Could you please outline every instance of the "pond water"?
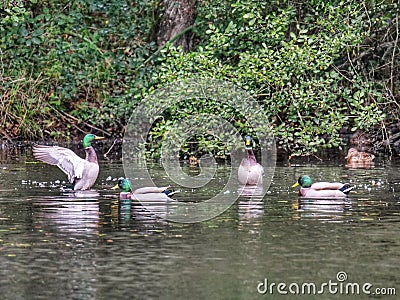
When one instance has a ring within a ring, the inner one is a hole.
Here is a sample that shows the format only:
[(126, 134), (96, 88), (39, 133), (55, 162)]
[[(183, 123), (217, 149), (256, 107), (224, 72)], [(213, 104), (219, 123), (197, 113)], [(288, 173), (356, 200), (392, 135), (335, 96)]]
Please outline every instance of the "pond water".
[[(281, 298), (281, 293), (302, 292), (306, 295), (289, 295), (290, 299), (330, 299), (348, 293), (348, 298), (388, 298), (395, 300), (396, 296), (379, 296), (378, 293), (400, 293), (400, 173), (400, 161), (397, 157), (390, 160), (378, 159), (374, 167), (369, 169), (347, 169), (341, 159), (310, 163), (300, 161), (290, 165), (285, 161), (277, 163), (274, 178), (268, 193), (261, 202), (242, 196), (226, 211), (214, 219), (194, 224), (172, 223), (159, 218), (138, 203), (119, 200), (117, 192), (110, 190), (118, 177), (123, 176), (121, 160), (100, 160), (101, 171), (94, 191), (73, 195), (59, 190), (65, 183), (65, 175), (55, 167), (34, 162), (31, 152), (27, 150), (11, 155), (1, 154), (0, 180), (0, 294), (2, 299), (248, 299)], [(356, 188), (345, 201), (300, 200), (296, 192), (291, 186), (301, 174), (309, 174), (316, 180), (344, 181), (352, 183)], [(220, 189), (221, 182), (229, 172), (229, 166), (219, 164), (216, 178), (204, 190), (196, 191), (184, 188), (175, 198), (182, 201), (207, 199)], [(152, 175), (163, 182), (167, 180), (161, 167), (155, 162), (152, 166)], [(356, 295), (356, 284), (360, 295)]]

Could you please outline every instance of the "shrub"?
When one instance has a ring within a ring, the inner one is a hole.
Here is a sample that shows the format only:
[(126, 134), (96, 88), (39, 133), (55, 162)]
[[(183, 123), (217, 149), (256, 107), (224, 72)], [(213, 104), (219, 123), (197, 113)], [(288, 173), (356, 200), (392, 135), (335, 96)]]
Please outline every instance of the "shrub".
[[(339, 133), (342, 128), (367, 129), (383, 121), (385, 115), (382, 111), (382, 104), (385, 98), (380, 84), (373, 78), (364, 77), (350, 62), (346, 62), (348, 54), (356, 50), (371, 32), (365, 31), (368, 14), (359, 2), (320, 1), (316, 0), (295, 5), (288, 1), (265, 1), (261, 2), (247, 1), (225, 1), (221, 4), (209, 3), (199, 16), (201, 42), (195, 51), (185, 53), (172, 47), (163, 53), (157, 78), (158, 85), (195, 75), (215, 77), (229, 80), (250, 92), (262, 104), (275, 128), (275, 135), (282, 146), (294, 155), (306, 155), (317, 152), (320, 148), (339, 147), (342, 143)], [(209, 27), (204, 30), (205, 23)]]

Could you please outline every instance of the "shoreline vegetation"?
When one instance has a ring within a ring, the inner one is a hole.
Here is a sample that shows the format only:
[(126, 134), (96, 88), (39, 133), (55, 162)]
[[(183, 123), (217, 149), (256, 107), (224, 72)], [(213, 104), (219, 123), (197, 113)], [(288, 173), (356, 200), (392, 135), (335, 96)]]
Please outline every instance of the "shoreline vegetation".
[[(278, 149), (290, 156), (316, 156), (327, 149), (341, 149), (352, 145), (364, 150), (393, 154), (400, 152), (400, 23), (398, 1), (325, 1), (321, 0), (301, 1), (229, 1), (172, 0), (155, 1), (99, 0), (75, 1), (53, 0), (5, 0), (0, 5), (0, 133), (3, 145), (32, 140), (55, 142), (78, 140), (90, 132), (109, 138), (122, 138), (130, 116), (138, 103), (158, 89), (170, 83), (193, 77), (213, 78), (228, 81), (243, 89), (254, 97), (270, 121)], [(218, 102), (193, 98), (185, 105), (173, 105), (165, 110), (149, 132), (148, 148), (150, 157), (158, 157), (163, 138), (175, 122), (197, 113), (213, 114), (229, 120), (243, 136), (257, 132), (257, 128), (248, 128), (239, 113), (230, 108), (221, 108)], [(187, 143), (182, 149), (182, 157), (201, 154), (212, 150), (218, 157), (225, 158), (224, 146), (206, 135)]]
[[(276, 161), (292, 163), (308, 161), (316, 163), (330, 161), (336, 161), (346, 163), (344, 158), (349, 148), (354, 147), (359, 149), (366, 150), (382, 159), (391, 159), (395, 156), (400, 156), (399, 149), (400, 138), (394, 142), (392, 139), (392, 151), (386, 151), (376, 150), (364, 139), (366, 135), (359, 136), (352, 134), (340, 134), (344, 144), (340, 147), (325, 149), (320, 149), (312, 154), (291, 156), (284, 147), (279, 146), (279, 141), (276, 141)], [(81, 156), (85, 155), (82, 146), (82, 133), (69, 139), (61, 139), (56, 141), (50, 137), (46, 138), (42, 138), (34, 141), (18, 139), (12, 140), (2, 140), (0, 147), (0, 161), (6, 162), (13, 158), (18, 157), (18, 160), (27, 155), (30, 157), (32, 153), (32, 148), (34, 144), (51, 145), (65, 147), (77, 152)], [(99, 159), (111, 161), (122, 159), (123, 137), (111, 137), (95, 143), (96, 150), (98, 151)], [(198, 159), (205, 153), (199, 150), (196, 143), (196, 147), (192, 147), (191, 152), (181, 153), (180, 159), (182, 163), (190, 163), (190, 159), (189, 155)], [(218, 163), (224, 163), (229, 157), (229, 153), (220, 156), (216, 150), (212, 153)], [(155, 155), (151, 150), (147, 148), (146, 157), (151, 163), (159, 160), (160, 156)], [(259, 157), (261, 149), (256, 144), (255, 151), (256, 156)], [(393, 136), (396, 137), (400, 136), (399, 134)]]

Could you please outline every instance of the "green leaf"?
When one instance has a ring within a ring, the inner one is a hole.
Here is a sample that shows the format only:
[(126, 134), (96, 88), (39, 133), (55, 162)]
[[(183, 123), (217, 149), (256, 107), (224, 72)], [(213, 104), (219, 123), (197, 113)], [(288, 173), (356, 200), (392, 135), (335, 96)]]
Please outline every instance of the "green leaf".
[(35, 37), (33, 37), (32, 40), (33, 43), (38, 45), (39, 43), (40, 45), (41, 41), (39, 38)]
[(243, 18), (246, 19), (254, 18), (256, 16), (254, 14), (250, 12), (251, 13), (245, 13), (247, 14), (243, 15)]
[(28, 31), (25, 26), (22, 26), (19, 31), (20, 35), (24, 37), (26, 37), (28, 35)]

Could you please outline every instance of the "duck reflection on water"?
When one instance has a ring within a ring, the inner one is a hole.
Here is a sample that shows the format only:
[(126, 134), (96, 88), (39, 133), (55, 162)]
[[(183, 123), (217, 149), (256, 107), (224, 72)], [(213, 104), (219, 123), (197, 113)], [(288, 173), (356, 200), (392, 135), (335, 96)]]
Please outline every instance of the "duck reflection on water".
[(261, 197), (260, 201), (261, 200), (264, 193), (264, 189), (262, 185), (239, 185), (237, 191), (239, 196), (244, 197), (250, 198), (254, 198)]
[(33, 221), (35, 225), (35, 228), (39, 228), (52, 234), (73, 235), (97, 236), (99, 232), (99, 226), (100, 218), (98, 198), (88, 197), (83, 194), (79, 194), (80, 198), (68, 194), (66, 197), (43, 197), (39, 199), (35, 199), (32, 203), (34, 211), (33, 214)]
[(345, 218), (351, 212), (353, 204), (351, 199), (344, 198), (342, 199), (311, 199), (302, 198), (298, 199), (295, 199), (292, 204), (292, 207), (294, 211), (294, 219), (316, 219), (321, 221), (334, 222), (342, 222)]

